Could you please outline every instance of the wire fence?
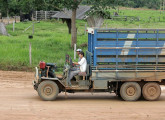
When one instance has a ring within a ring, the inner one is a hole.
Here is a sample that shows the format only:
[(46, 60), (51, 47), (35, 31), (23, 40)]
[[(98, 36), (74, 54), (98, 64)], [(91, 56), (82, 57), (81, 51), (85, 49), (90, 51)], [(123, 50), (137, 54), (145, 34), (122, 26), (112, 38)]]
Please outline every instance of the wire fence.
[(165, 16), (160, 16), (154, 17), (156, 16), (151, 16), (147, 18), (145, 18), (134, 16), (122, 16), (116, 15), (118, 16), (111, 16), (111, 20), (116, 21), (141, 21), (145, 22), (143, 21), (152, 22), (164, 22), (165, 20)]
[(38, 20), (44, 20), (51, 19), (51, 16), (56, 14), (57, 13), (59, 12), (57, 11), (46, 11), (40, 10), (42, 11), (34, 11), (33, 14), (33, 19)]

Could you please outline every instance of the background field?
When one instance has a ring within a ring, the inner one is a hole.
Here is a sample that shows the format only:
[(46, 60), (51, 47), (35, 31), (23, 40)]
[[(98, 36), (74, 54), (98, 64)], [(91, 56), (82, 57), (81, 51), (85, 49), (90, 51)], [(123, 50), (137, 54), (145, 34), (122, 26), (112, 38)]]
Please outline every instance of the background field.
[[(60, 21), (41, 21), (40, 23), (36, 23), (35, 26), (35, 32), (33, 37), (35, 38), (29, 40), (28, 36), (32, 34), (32, 28), (31, 28), (25, 32), (22, 31), (32, 24), (32, 22), (21, 23), (17, 23), (15, 26), (15, 32), (12, 32), (12, 25), (8, 25), (7, 27), (8, 31), (11, 36), (9, 37), (4, 36), (0, 36), (0, 49), (1, 53), (0, 58), (0, 63), (1, 69), (20, 70), (28, 68), (26, 67), (32, 68), (37, 65), (38, 65), (39, 61), (44, 60), (42, 61), (57, 63), (59, 67), (60, 66), (64, 66), (65, 54), (70, 54), (73, 58), (73, 50), (70, 48), (71, 36), (72, 35), (68, 34), (68, 30), (65, 24), (64, 24)], [(78, 23), (78, 46), (79, 46), (87, 41), (87, 35), (83, 35), (84, 31), (85, 22), (83, 21), (77, 21)], [(29, 65), (29, 43), (33, 44), (32, 45), (32, 66)], [(85, 51), (87, 49), (85, 48), (81, 48)]]
[[(20, 70), (31, 71), (34, 67), (38, 65), (39, 61), (43, 60), (43, 61), (56, 63), (59, 68), (63, 66), (65, 58), (65, 54), (69, 54), (73, 57), (73, 49), (70, 48), (71, 36), (68, 32), (68, 29), (65, 22), (63, 25), (62, 21), (50, 20), (48, 21), (41, 21), (40, 23), (36, 23), (35, 26), (35, 32), (33, 37), (35, 38), (31, 39), (28, 39), (28, 36), (32, 34), (32, 28), (31, 28), (25, 32), (22, 31), (32, 24), (32, 22), (16, 23), (15, 26), (15, 32), (12, 31), (12, 24), (8, 25), (7, 28), (8, 31), (11, 36), (9, 37), (4, 36), (0, 36), (0, 69), (5, 70)], [(165, 13), (159, 11), (153, 10), (142, 9), (120, 8), (119, 11), (119, 15), (124, 16), (128, 16), (139, 17), (140, 19), (139, 21), (128, 19), (127, 21), (117, 20), (105, 20), (103, 26), (103, 27), (112, 28), (165, 28)], [(78, 36), (78, 42), (77, 44), (78, 48), (82, 48), (85, 52), (87, 48), (87, 47), (82, 44), (87, 44), (87, 33), (86, 35), (84, 34), (86, 21), (83, 21), (77, 20)], [(29, 65), (29, 43), (33, 44), (32, 45), (32, 66)], [(114, 12), (118, 10), (116, 10), (111, 10), (112, 16)]]

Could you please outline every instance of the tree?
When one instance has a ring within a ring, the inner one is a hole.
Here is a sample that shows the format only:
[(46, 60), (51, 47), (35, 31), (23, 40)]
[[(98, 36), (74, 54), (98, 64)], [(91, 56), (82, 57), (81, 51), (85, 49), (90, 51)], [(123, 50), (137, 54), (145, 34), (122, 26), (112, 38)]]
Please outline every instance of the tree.
[(32, 8), (33, 4), (34, 6), (33, 2), (34, 0), (23, 1), (21, 0), (0, 0), (0, 4), (2, 5), (0, 9), (4, 15), (2, 16), (9, 16), (9, 14), (12, 15), (19, 15), (20, 13), (20, 11), (27, 12), (29, 12)]
[(4, 14), (8, 16), (9, 16), (9, 4), (10, 0), (0, 0), (1, 7), (1, 11), (3, 15)]
[[(74, 44), (78, 43), (77, 42), (77, 36), (76, 23), (76, 11), (78, 7), (78, 4), (80, 4), (79, 2), (77, 5), (77, 1), (79, 0), (74, 0), (74, 4), (73, 2), (74, 7), (72, 8), (72, 12), (71, 25), (71, 34), (72, 36), (71, 47), (74, 47)], [(81, 1), (82, 0), (80, 0), (80, 1)]]
[(92, 12), (91, 12), (92, 14), (97, 13), (95, 14), (105, 15), (104, 10), (108, 9), (113, 6), (115, 0), (83, 0), (85, 1), (81, 0), (45, 0), (45, 3), (49, 4), (54, 5), (57, 9), (62, 10), (62, 8), (67, 8), (68, 10), (72, 10), (71, 25), (71, 32), (72, 38), (71, 45), (72, 49), (77, 42), (77, 36), (76, 21), (76, 12), (78, 8), (78, 7), (81, 3), (82, 2), (88, 4), (86, 5), (91, 5)]

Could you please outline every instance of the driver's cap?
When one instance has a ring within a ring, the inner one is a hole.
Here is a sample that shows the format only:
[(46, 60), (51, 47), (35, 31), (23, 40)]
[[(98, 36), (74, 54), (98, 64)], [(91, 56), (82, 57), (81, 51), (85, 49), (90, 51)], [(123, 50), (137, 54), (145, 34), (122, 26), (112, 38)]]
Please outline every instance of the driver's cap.
[(83, 50), (81, 49), (77, 49), (76, 52), (81, 52)]

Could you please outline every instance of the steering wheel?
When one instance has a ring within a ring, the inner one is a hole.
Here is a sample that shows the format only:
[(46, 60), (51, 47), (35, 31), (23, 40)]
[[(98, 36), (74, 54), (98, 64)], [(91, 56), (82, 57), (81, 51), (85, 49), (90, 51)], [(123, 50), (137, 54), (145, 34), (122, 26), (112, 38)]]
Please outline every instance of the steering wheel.
[(69, 58), (70, 58), (69, 55), (66, 55), (65, 58), (65, 62), (69, 64), (70, 63)]
[(66, 55), (66, 61), (64, 61), (68, 64), (70, 64), (68, 65), (72, 68), (74, 65), (72, 60), (69, 55)]
[(71, 68), (74, 67), (74, 64), (71, 58), (70, 57), (70, 61), (69, 64)]

